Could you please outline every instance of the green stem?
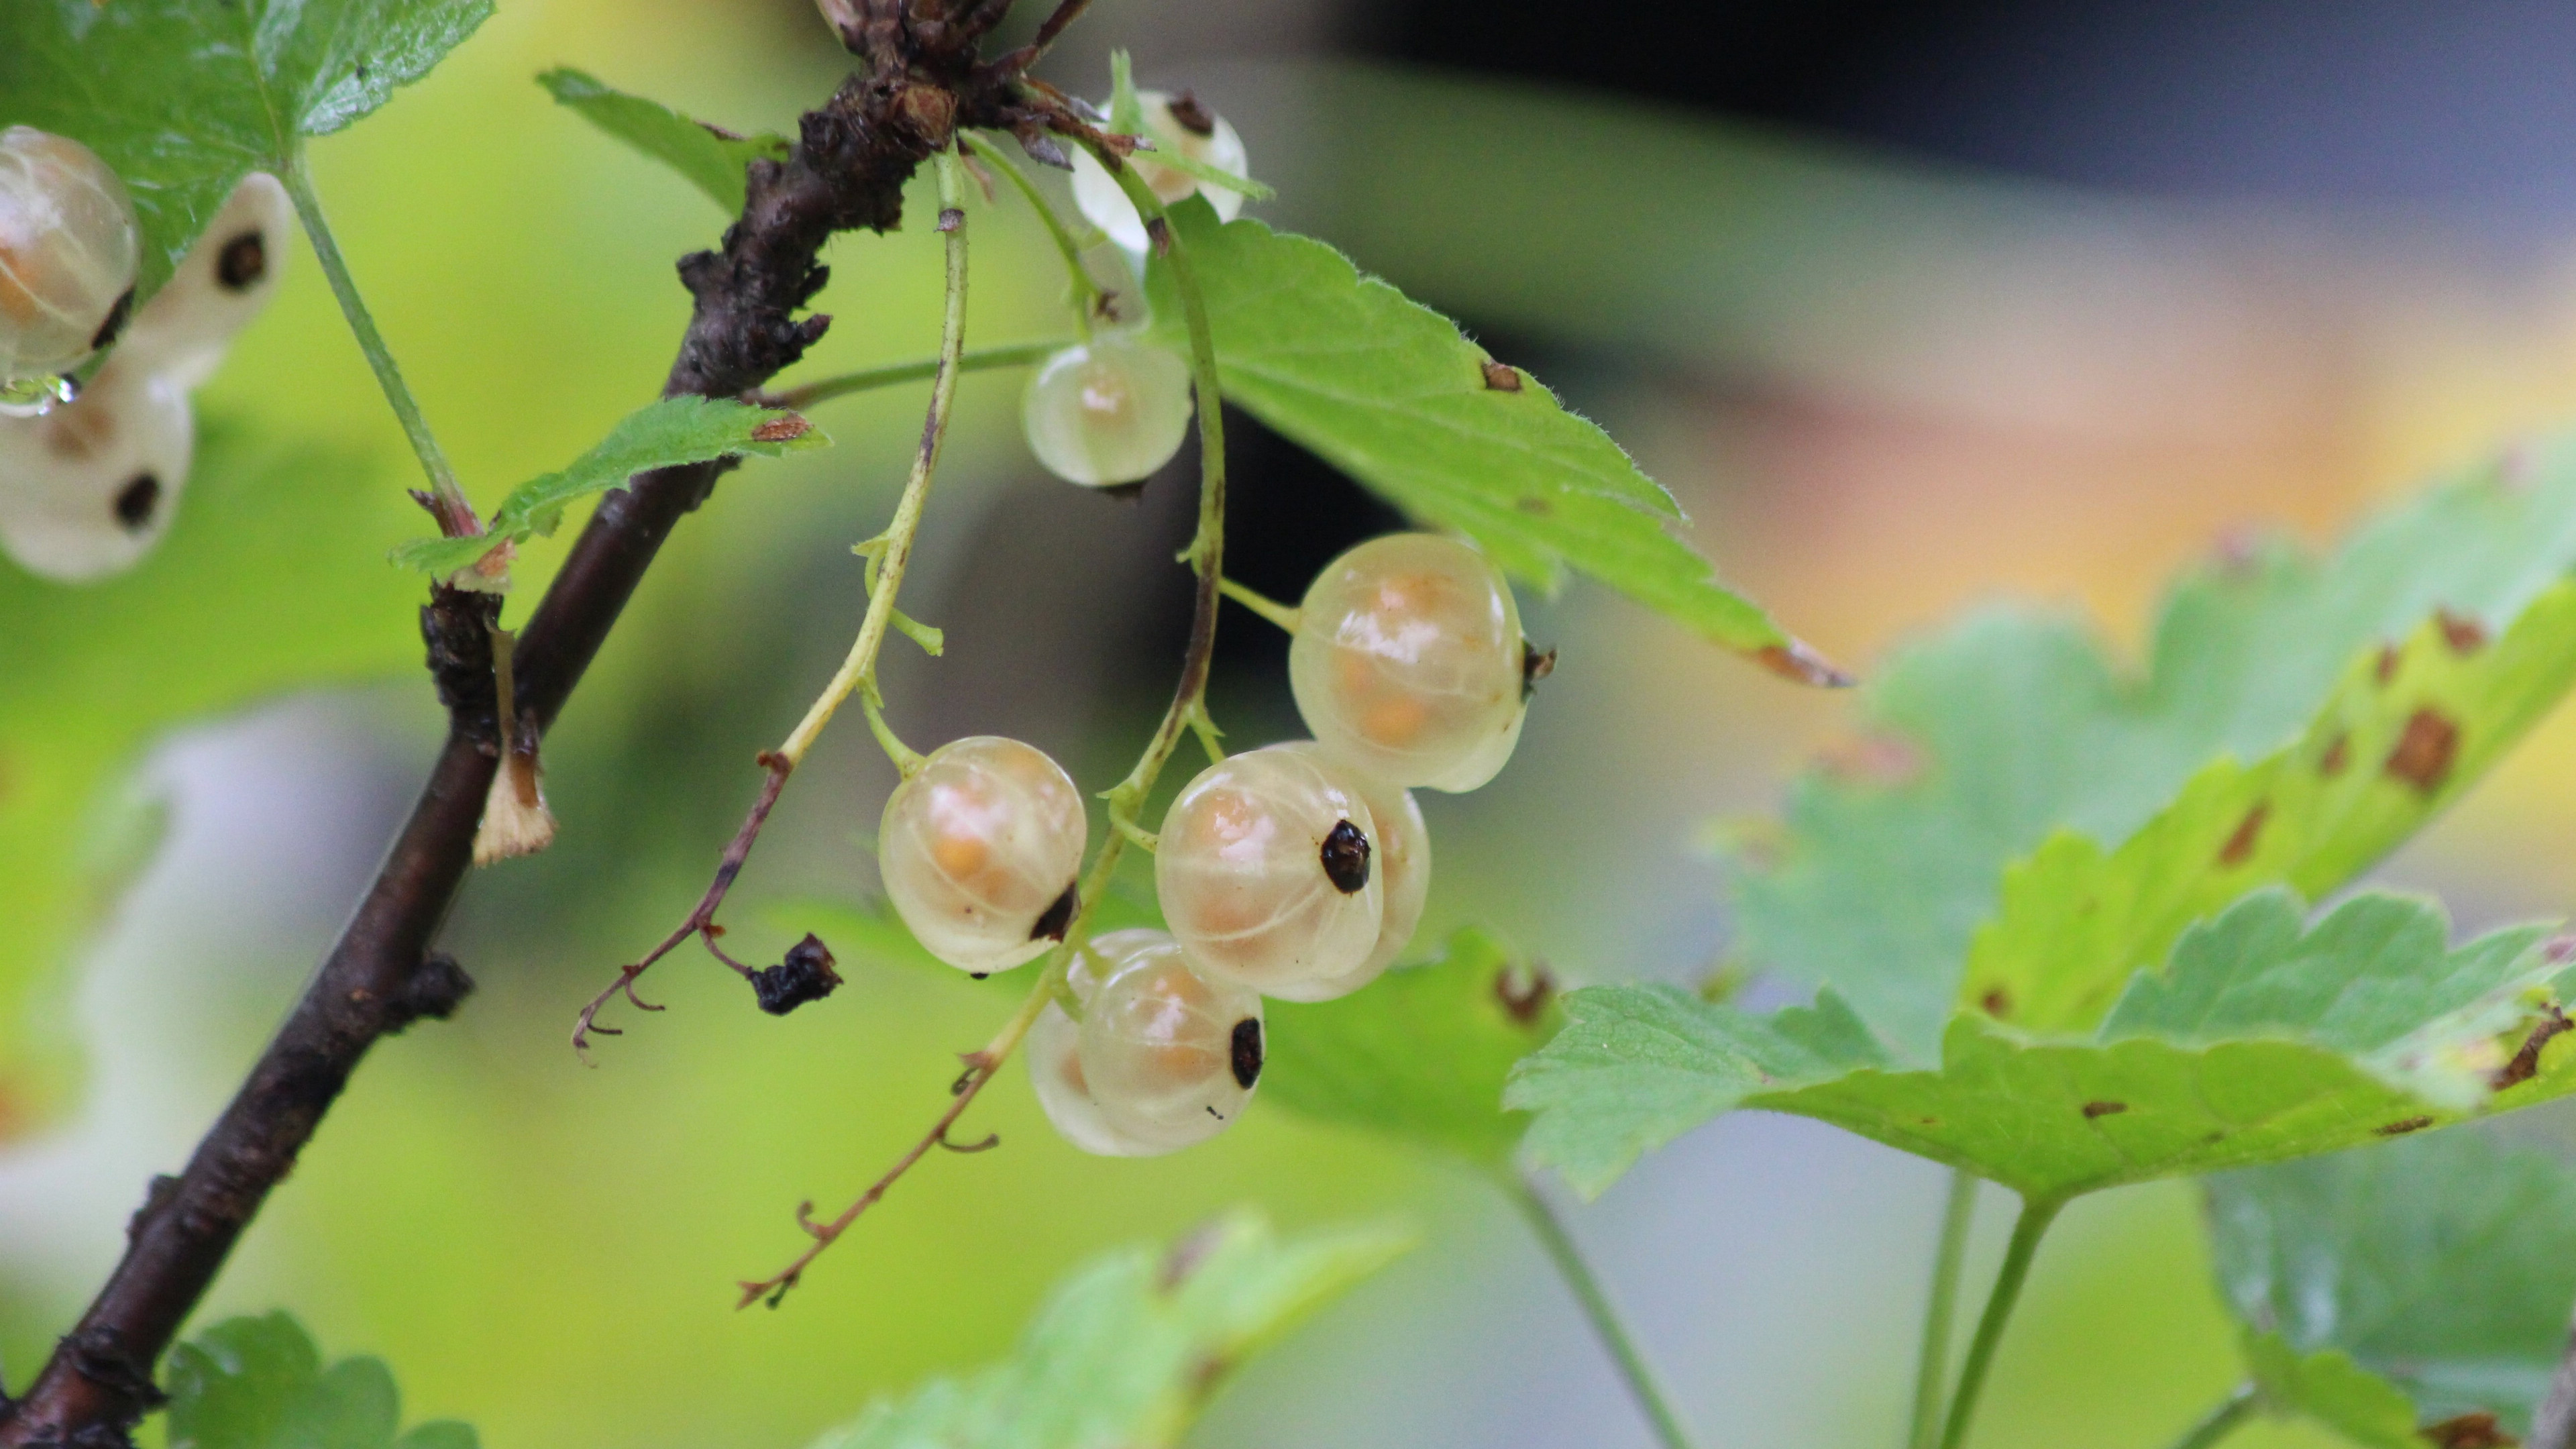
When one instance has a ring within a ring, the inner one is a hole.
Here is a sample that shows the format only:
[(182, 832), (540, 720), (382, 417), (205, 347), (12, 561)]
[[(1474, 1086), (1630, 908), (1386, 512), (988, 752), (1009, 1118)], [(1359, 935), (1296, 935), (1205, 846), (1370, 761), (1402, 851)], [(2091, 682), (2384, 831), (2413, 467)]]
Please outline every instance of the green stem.
[(2230, 1435), (2248, 1419), (2259, 1406), (2258, 1391), (2252, 1383), (2241, 1385), (2175, 1441), (2170, 1449), (2209, 1449)]
[[(820, 402), (891, 385), (937, 378), (942, 364), (937, 357), (821, 378), (772, 395), (778, 406), (803, 411)], [(965, 351), (957, 360), (956, 370), (960, 373), (1023, 366), (1042, 361), (1073, 343), (1063, 341), (1018, 344)]]
[(1956, 1299), (1978, 1192), (1978, 1178), (1963, 1170), (1954, 1169), (1944, 1210), (1920, 1346), (1908, 1449), (1933, 1449), (1939, 1435), (1950, 1338), (1954, 1324)]
[(1984, 1309), (1952, 1399), (1939, 1449), (1959, 1449), (1964, 1444), (1984, 1381), (2040, 1243), (2063, 1202), (2026, 1200)]
[(990, 140), (973, 131), (963, 131), (960, 137), (976, 156), (1009, 179), (1040, 218), (1066, 265), (1072, 283), (1069, 301), (1082, 342), (1091, 341), (1093, 316), (1104, 306), (1107, 296), (1082, 261), (1080, 246), (1046, 198), (1013, 159)]
[(1223, 594), (1284, 631), (1294, 634), (1299, 625), (1301, 615), (1299, 608), (1280, 603), (1230, 579), (1222, 579), (1219, 586)]
[(1602, 1343), (1611, 1355), (1635, 1401), (1664, 1449), (1690, 1449), (1690, 1438), (1653, 1371), (1622, 1322), (1617, 1311), (1552, 1206), (1527, 1181), (1507, 1170), (1496, 1174), (1504, 1192), (1521, 1211), (1560, 1274), (1577, 1299)]
[(451, 537), (480, 533), (483, 527), (467, 499), (354, 282), (326, 220), (305, 159), (300, 150), (285, 168), (284, 183), (347, 322), (368, 361), (429, 482), (442, 532)]

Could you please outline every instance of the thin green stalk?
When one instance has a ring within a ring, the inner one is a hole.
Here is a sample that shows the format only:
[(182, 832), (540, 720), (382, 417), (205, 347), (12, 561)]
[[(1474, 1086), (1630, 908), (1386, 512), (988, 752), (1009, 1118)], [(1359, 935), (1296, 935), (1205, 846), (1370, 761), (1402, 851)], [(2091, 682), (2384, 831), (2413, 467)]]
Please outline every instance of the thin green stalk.
[(1015, 161), (990, 140), (970, 130), (961, 133), (961, 139), (978, 157), (1010, 180), (1037, 214), (1062, 257), (1071, 278), (1070, 304), (1082, 342), (1091, 341), (1093, 315), (1105, 302), (1107, 296), (1082, 261), (1080, 246), (1044, 195)]
[(1275, 601), (1231, 579), (1222, 579), (1219, 585), (1224, 595), (1281, 629), (1293, 634), (1299, 626), (1300, 608)]
[(1649, 1365), (1553, 1207), (1525, 1180), (1507, 1169), (1497, 1173), (1497, 1181), (1524, 1216), (1616, 1364), (1631, 1395), (1664, 1449), (1690, 1449), (1690, 1437)]
[(1978, 1192), (1978, 1178), (1963, 1170), (1953, 1169), (1944, 1210), (1919, 1353), (1908, 1449), (1933, 1449), (1939, 1437), (1950, 1339), (1954, 1324), (1956, 1299)]
[(482, 532), (481, 526), (362, 297), (331, 232), (304, 158), (299, 150), (285, 170), (284, 183), (350, 329), (364, 353), (429, 482), (443, 532), (452, 537)]
[(2255, 1385), (2247, 1383), (2241, 1385), (2175, 1441), (2170, 1449), (2209, 1449), (2223, 1440), (2249, 1419), (2259, 1406), (2259, 1396)]
[(1959, 1449), (1965, 1442), (1982, 1386), (2040, 1243), (2063, 1203), (2026, 1199), (1973, 1340), (1952, 1399), (1939, 1449)]
[[(934, 379), (940, 371), (941, 359), (932, 358), (836, 375), (808, 382), (774, 394), (777, 405), (803, 412), (818, 403), (869, 390), (902, 383)], [(955, 368), (960, 373), (1023, 366), (1038, 362), (1072, 344), (1062, 340), (969, 350), (961, 353)]]

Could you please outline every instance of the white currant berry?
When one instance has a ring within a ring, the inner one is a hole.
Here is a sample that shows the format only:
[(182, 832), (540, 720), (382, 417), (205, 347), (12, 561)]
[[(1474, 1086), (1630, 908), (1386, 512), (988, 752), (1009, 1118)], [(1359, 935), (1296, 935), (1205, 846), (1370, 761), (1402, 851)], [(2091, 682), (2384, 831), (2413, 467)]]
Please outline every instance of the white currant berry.
[(1063, 935), (1075, 906), (1074, 885), (1086, 839), (1083, 799), (1065, 771), (1044, 753), (1014, 739), (977, 735), (943, 745), (889, 796), (877, 842), (881, 882), (889, 898), (921, 944), (942, 961), (979, 974), (1015, 966), (1044, 952)]
[(1194, 410), (1188, 365), (1178, 353), (1119, 334), (1107, 333), (1053, 354), (1030, 379), (1023, 397), (1023, 430), (1038, 461), (1061, 478), (1087, 486), (1108, 486), (1141, 481), (1168, 462), (1179, 450)]
[(192, 410), (184, 389), (120, 357), (111, 360), (74, 401), (35, 417), (0, 418), (0, 548), (31, 572), (66, 582), (81, 582), (118, 572), (136, 563), (166, 531), (191, 467), (194, 437)]
[(130, 195), (118, 175), (81, 143), (19, 124), (0, 131), (0, 382), (65, 372), (114, 339), (130, 306), (142, 239)]
[(1363, 966), (1376, 949), (1383, 921), (1383, 873), (1374, 867), (1376, 826), (1362, 791), (1345, 767), (1322, 752), (1273, 746), (1236, 755), (1203, 770), (1176, 798), (1165, 818), (1156, 850), (1156, 888), (1168, 925), (1194, 966), (1209, 979), (1267, 993), (1344, 975)]
[[(1150, 1155), (1147, 1148), (1110, 1127), (1094, 1097), (1079, 1056), (1080, 1027), (1057, 1002), (1050, 1001), (1030, 1028), (1024, 1049), (1034, 1091), (1049, 1121), (1066, 1141), (1083, 1151), (1102, 1156)], [(1123, 937), (1142, 936), (1169, 939), (1157, 931), (1117, 932), (1089, 943), (1074, 958), (1068, 971), (1068, 985), (1079, 1002), (1087, 1006), (1097, 991), (1099, 964), (1103, 950), (1125, 955)]]
[[(1185, 93), (1179, 99), (1157, 90), (1139, 90), (1145, 133), (1158, 151), (1178, 155), (1239, 177), (1248, 176), (1247, 156), (1236, 129)], [(1073, 192), (1079, 211), (1130, 253), (1142, 253), (1149, 243), (1143, 222), (1113, 176), (1086, 149), (1074, 151)], [(1221, 221), (1234, 219), (1244, 202), (1241, 194), (1225, 186), (1203, 185), (1193, 176), (1156, 160), (1154, 151), (1138, 151), (1129, 163), (1156, 197), (1168, 206), (1202, 190)]]
[(1305, 595), (1290, 650), (1290, 682), (1302, 716), (1318, 741), (1364, 773), (1401, 785), (1465, 792), (1488, 782), (1508, 759), (1522, 729), (1531, 655), (1521, 633), (1516, 600), (1499, 570), (1471, 545), (1439, 534), (1401, 533), (1376, 538), (1347, 551), (1321, 571)]
[[(1266, 993), (1283, 1000), (1309, 1002), (1335, 999), (1363, 988), (1389, 968), (1413, 939), (1426, 903), (1431, 870), (1431, 845), (1425, 821), (1411, 792), (1350, 770), (1346, 775), (1362, 794), (1374, 825), (1372, 868), (1382, 884), (1382, 918), (1377, 944), (1367, 960), (1350, 972), (1317, 981), (1270, 987)], [(1308, 740), (1274, 747), (1285, 750), (1321, 752), (1321, 747)]]
[(251, 173), (239, 184), (169, 281), (138, 313), (122, 344), (122, 352), (139, 357), (183, 387), (197, 387), (210, 377), (234, 338), (269, 304), (277, 290), (292, 238), (294, 208), (281, 182), (266, 173)]
[(1211, 981), (1192, 968), (1176, 940), (1160, 931), (1128, 931), (1107, 936), (1091, 948), (1094, 979), (1079, 1028), (1077, 1054), (1082, 1080), (1111, 1138), (1132, 1154), (1173, 1151), (1210, 1138), (1236, 1120), (1258, 1082), (1265, 1054), (1261, 997), (1248, 988)]

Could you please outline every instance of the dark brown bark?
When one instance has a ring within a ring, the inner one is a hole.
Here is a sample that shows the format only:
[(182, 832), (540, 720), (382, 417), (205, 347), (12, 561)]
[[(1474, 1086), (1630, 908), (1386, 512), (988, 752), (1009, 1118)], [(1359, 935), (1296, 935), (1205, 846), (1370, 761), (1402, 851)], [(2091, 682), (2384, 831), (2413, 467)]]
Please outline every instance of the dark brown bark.
[[(324, 966), (178, 1178), (156, 1178), (129, 1226), (129, 1247), (108, 1282), (20, 1400), (0, 1400), (0, 1449), (40, 1445), (113, 1446), (157, 1400), (151, 1373), (270, 1191), (286, 1174), (370, 1046), (423, 1016), (445, 1017), (472, 984), (429, 945), (463, 878), (497, 754), (483, 601), (441, 589), (422, 615), (432, 672), (450, 715), (450, 733), (412, 813)], [(696, 304), (664, 395), (738, 396), (762, 385), (821, 336), (830, 319), (795, 315), (826, 280), (815, 256), (836, 230), (892, 228), (900, 219), (903, 182), (961, 124), (1033, 133), (1049, 124), (1075, 124), (1021, 98), (1013, 64), (977, 68), (974, 44), (1007, 7), (1007, 0), (951, 6), (916, 0), (852, 0), (843, 7), (869, 21), (853, 46), (869, 69), (802, 121), (799, 144), (787, 161), (751, 163), (746, 207), (717, 250), (688, 256), (678, 269)], [(517, 643), (517, 705), (541, 730), (552, 723), (674, 526), (710, 494), (724, 464), (646, 473), (601, 502)]]

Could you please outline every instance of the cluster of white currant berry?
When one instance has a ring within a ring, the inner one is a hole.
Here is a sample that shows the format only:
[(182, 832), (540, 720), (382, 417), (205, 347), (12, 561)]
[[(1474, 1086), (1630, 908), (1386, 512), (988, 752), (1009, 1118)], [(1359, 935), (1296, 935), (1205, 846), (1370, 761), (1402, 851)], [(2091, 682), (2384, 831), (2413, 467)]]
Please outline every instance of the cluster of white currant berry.
[[(1044, 466), (1067, 481), (1096, 488), (1142, 482), (1177, 454), (1193, 412), (1188, 366), (1178, 353), (1142, 340), (1133, 321), (1049, 356), (1034, 374), (1023, 397), (1023, 424), (1031, 449)], [(1157, 152), (1177, 154), (1237, 176), (1246, 173), (1246, 150), (1233, 127), (1189, 96), (1148, 90), (1137, 93), (1153, 150), (1139, 151), (1130, 162), (1138, 178), (1167, 205), (1201, 190), (1195, 177), (1154, 159)], [(1075, 151), (1073, 192), (1079, 211), (1139, 266), (1149, 241), (1144, 224), (1116, 181), (1087, 151)], [(1204, 191), (1220, 219), (1230, 219), (1241, 210), (1242, 196), (1221, 186)]]
[[(168, 284), (129, 320), (142, 238), (129, 193), (117, 174), (80, 142), (21, 125), (0, 131), (0, 384), (15, 402), (0, 417), (0, 548), (29, 571), (63, 581), (88, 581), (137, 563), (165, 531), (192, 464), (195, 431), (189, 393), (210, 377), (233, 338), (264, 308), (276, 289), (291, 213), (289, 198), (274, 177), (253, 173), (240, 184)], [(76, 395), (67, 377), (110, 346), (115, 352)]]
[[(1175, 1151), (1221, 1132), (1248, 1102), (1264, 1063), (1262, 997), (1318, 1002), (1358, 991), (1390, 966), (1412, 938), (1427, 896), (1431, 842), (1409, 786), (1465, 792), (1493, 778), (1519, 737), (1529, 685), (1543, 663), (1522, 637), (1514, 596), (1494, 564), (1468, 544), (1440, 535), (1401, 532), (1360, 544), (1322, 570), (1296, 612), (1290, 658), (1293, 695), (1314, 739), (1271, 745), (1213, 763), (1174, 799), (1155, 845), (1156, 890), (1169, 930), (1123, 930), (1083, 943), (1069, 967), (1066, 996), (1048, 1005), (1028, 1036), (1032, 1080), (1050, 1121), (1075, 1146), (1107, 1156)], [(882, 886), (917, 939), (939, 959), (980, 975), (1033, 960), (1066, 934), (1087, 833), (1083, 800), (1067, 773), (1045, 754), (1017, 740), (976, 736), (944, 745), (892, 793), (878, 838)]]

